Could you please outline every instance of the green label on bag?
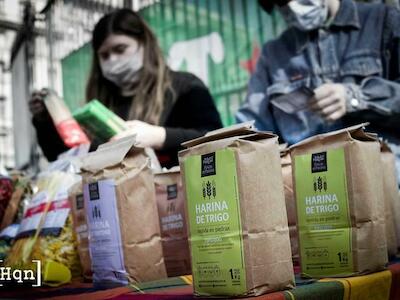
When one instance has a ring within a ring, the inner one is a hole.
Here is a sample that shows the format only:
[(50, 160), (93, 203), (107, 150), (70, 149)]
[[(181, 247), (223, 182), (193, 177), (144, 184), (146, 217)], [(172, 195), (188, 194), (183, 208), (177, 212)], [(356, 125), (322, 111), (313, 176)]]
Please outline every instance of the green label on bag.
[(347, 189), (345, 156), (344, 149), (337, 149), (324, 152), (298, 156), (295, 157), (295, 173), (296, 195), (302, 270), (303, 274), (313, 277), (319, 277), (341, 275), (347, 275), (353, 272), (353, 264), (351, 234), (351, 225)]
[(188, 157), (184, 165), (190, 228), (190, 238), (195, 292), (202, 295), (240, 295), (246, 292), (246, 282), (242, 234), (235, 154), (231, 149), (225, 149), (212, 153)]

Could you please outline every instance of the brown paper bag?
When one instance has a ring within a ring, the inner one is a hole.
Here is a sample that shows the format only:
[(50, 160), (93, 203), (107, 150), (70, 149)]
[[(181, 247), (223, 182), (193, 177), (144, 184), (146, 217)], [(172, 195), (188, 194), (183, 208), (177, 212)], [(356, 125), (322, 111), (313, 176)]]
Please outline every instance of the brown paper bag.
[(187, 232), (187, 226), (185, 212), (185, 203), (186, 199), (183, 190), (182, 181), (179, 168), (166, 172), (156, 173), (155, 176), (156, 198), (157, 202), (161, 231), (161, 236), (163, 248), (164, 258), (168, 276), (172, 277), (191, 274), (191, 268), (190, 255)]
[(381, 161), (379, 141), (372, 135), (365, 133), (362, 125), (310, 138), (291, 147), (292, 165), (297, 211), (301, 267), (303, 275), (309, 277), (348, 276), (368, 273), (384, 269), (388, 260), (385, 233), (385, 225), (383, 213), (384, 206)]
[(84, 200), (82, 188), (82, 182), (79, 182), (72, 187), (69, 191), (69, 198), (71, 205), (71, 211), (73, 220), (73, 224), (78, 244), (78, 251), (83, 273), (84, 278), (88, 280), (92, 280), (92, 270), (90, 254), (89, 247), (89, 242), (88, 235), (89, 235), (86, 217), (86, 213)]
[(294, 279), (281, 170), (279, 151), (276, 136), (270, 133), (255, 132), (248, 124), (241, 124), (225, 129), (214, 131), (201, 138), (183, 144), (187, 149), (179, 153), (181, 167), (187, 199), (188, 220), (195, 294), (203, 296), (252, 296), (293, 287)]
[(390, 256), (396, 255), (400, 246), (400, 219), (395, 217), (397, 216), (400, 218), (400, 207), (399, 190), (397, 180), (397, 176), (395, 164), (396, 159), (390, 148), (386, 143), (382, 142), (381, 145), (381, 156), (382, 162), (384, 191), (385, 201), (385, 211), (386, 229), (388, 252)]
[(129, 137), (117, 141), (101, 145), (96, 152), (89, 154), (83, 161), (83, 177), (85, 205), (89, 230), (89, 244), (92, 262), (93, 278), (94, 283), (103, 286), (125, 285), (129, 282), (141, 282), (155, 280), (167, 277), (162, 251), (159, 223), (157, 213), (153, 175), (150, 169), (150, 160), (143, 149), (133, 147), (135, 138)]
[(296, 218), (296, 209), (295, 198), (293, 189), (292, 168), (291, 163), (290, 152), (286, 150), (281, 150), (281, 159), (282, 173), (284, 186), (284, 190), (286, 205), (290, 238), (291, 247), (292, 253), (292, 258), (294, 266), (299, 266), (299, 257), (298, 240), (298, 236)]

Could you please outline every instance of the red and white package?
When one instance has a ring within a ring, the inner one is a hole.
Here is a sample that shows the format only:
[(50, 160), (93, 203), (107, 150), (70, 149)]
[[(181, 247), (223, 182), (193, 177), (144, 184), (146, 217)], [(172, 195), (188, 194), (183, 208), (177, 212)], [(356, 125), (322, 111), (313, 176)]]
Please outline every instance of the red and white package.
[(44, 102), (49, 113), (54, 123), (58, 133), (62, 139), (65, 145), (70, 148), (84, 144), (90, 143), (89, 139), (82, 129), (78, 123), (73, 117), (70, 111), (63, 101), (54, 93), (49, 93), (46, 97)]

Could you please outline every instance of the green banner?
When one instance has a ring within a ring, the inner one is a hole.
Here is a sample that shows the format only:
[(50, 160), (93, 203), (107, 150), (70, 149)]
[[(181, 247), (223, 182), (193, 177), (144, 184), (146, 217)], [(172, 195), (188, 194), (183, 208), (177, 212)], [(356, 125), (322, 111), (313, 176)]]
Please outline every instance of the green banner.
[(196, 293), (202, 295), (226, 295), (230, 296), (241, 295), (246, 292), (246, 280), (240, 211), (235, 154), (233, 150), (225, 149), (212, 153), (188, 157), (184, 164), (190, 231), (190, 237), (194, 283)]
[(325, 152), (295, 156), (295, 174), (296, 200), (299, 232), (302, 273), (307, 276), (314, 277), (341, 276), (352, 274), (353, 270), (351, 223), (348, 200), (345, 157), (344, 149), (336, 149)]

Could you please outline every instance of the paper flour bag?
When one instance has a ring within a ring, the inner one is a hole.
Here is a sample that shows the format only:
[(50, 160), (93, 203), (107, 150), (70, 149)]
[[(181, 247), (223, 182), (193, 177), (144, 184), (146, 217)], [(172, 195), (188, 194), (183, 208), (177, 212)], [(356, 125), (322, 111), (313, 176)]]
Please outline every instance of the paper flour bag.
[(293, 179), (295, 190), (299, 236), (300, 255), (302, 274), (307, 277), (349, 276), (363, 274), (383, 270), (388, 260), (385, 233), (383, 187), (381, 176), (381, 162), (379, 141), (371, 135), (364, 133), (363, 124), (342, 130), (312, 137), (291, 147)]
[(89, 154), (83, 161), (83, 191), (89, 231), (89, 245), (92, 261), (93, 279), (94, 283), (103, 286), (125, 285), (129, 282), (141, 282), (155, 280), (167, 277), (163, 258), (159, 224), (157, 213), (153, 176), (150, 166), (150, 160), (142, 148), (134, 148), (134, 140), (131, 136), (117, 141), (101, 145), (96, 152)]
[(245, 124), (239, 124), (230, 128), (214, 131), (201, 138), (183, 144), (187, 149), (179, 152), (181, 169), (184, 175), (190, 233), (190, 241), (195, 294), (202, 296), (252, 296), (293, 287), (294, 279), (280, 160), (277, 137), (270, 133), (257, 132)]
[(179, 168), (173, 170), (157, 173), (155, 175), (156, 197), (158, 208), (161, 230), (161, 235), (163, 247), (164, 258), (168, 276), (172, 277), (191, 274), (191, 270), (190, 253), (188, 241), (186, 216), (185, 213), (185, 204), (186, 198), (183, 191), (183, 186)]

